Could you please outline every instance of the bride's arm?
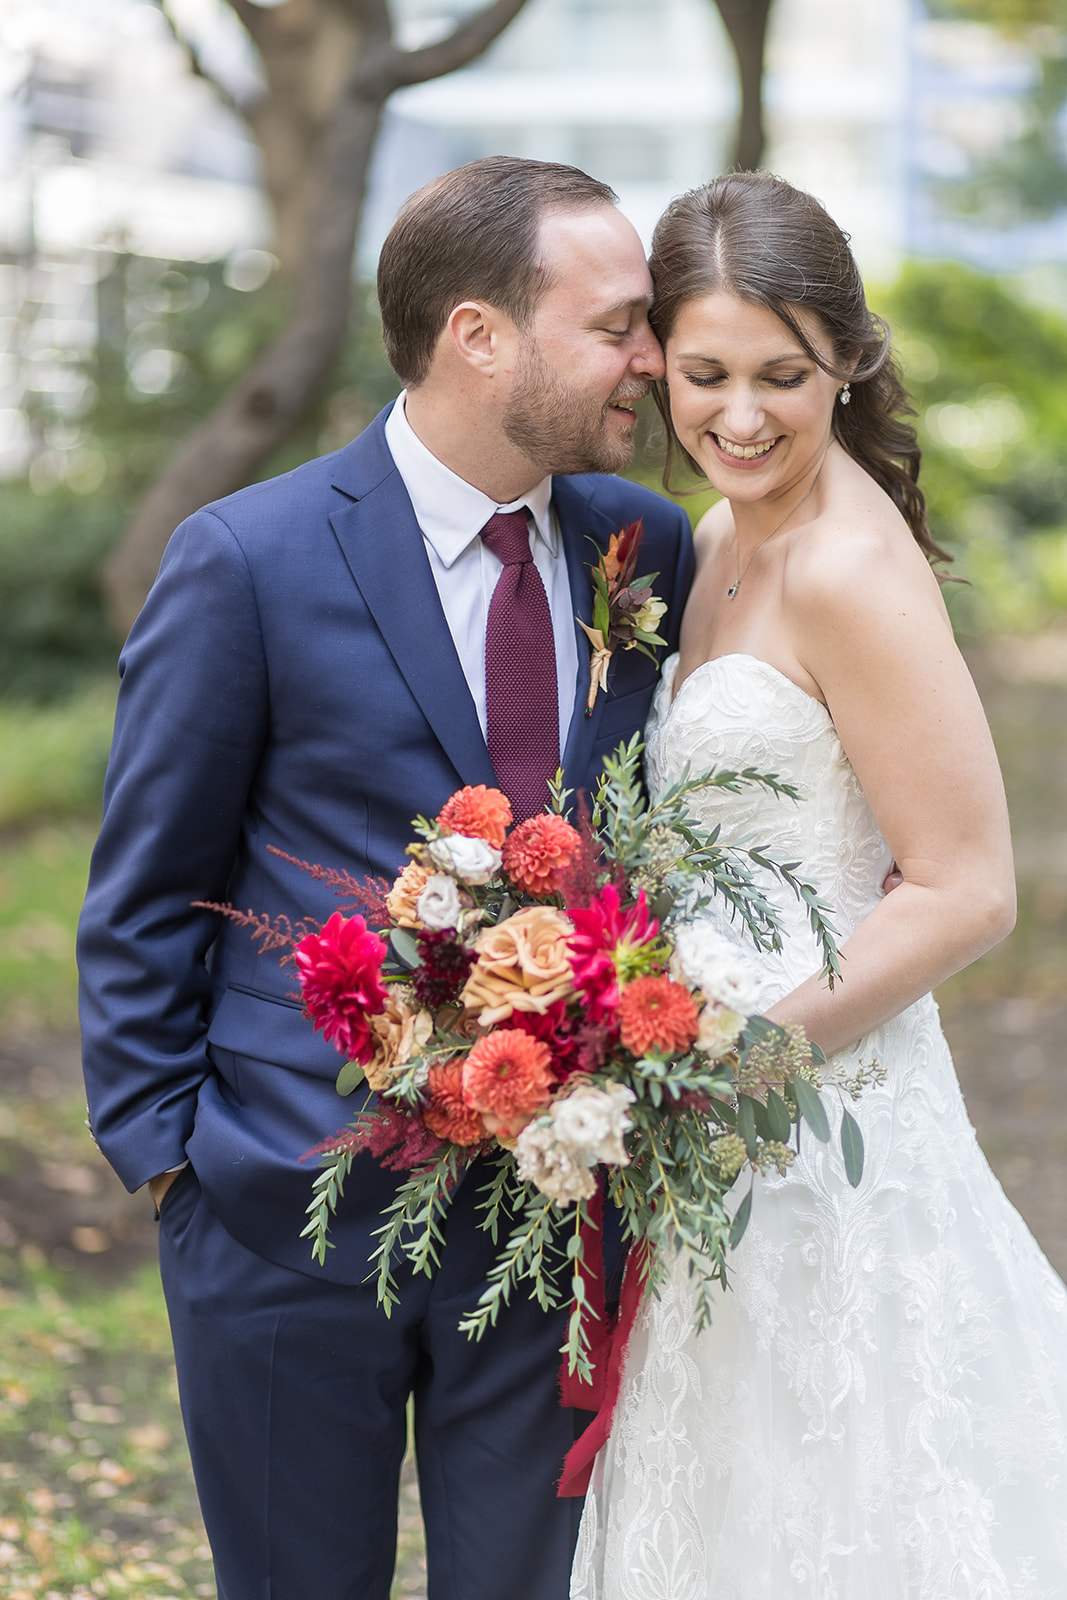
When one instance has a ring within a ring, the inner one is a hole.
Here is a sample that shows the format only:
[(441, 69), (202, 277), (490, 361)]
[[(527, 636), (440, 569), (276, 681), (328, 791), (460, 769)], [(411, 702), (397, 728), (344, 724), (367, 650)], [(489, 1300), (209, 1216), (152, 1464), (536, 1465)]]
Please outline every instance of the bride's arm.
[(1015, 890), (1007, 809), (996, 753), (976, 690), (955, 643), (936, 581), (914, 543), (892, 527), (820, 539), (791, 577), (788, 612), (799, 659), (818, 683), (851, 763), (904, 879), (842, 945), (842, 981), (832, 991), (815, 975), (770, 1009), (773, 1020), (799, 1022), (829, 1055), (888, 1019), (1007, 936), (1015, 921)]

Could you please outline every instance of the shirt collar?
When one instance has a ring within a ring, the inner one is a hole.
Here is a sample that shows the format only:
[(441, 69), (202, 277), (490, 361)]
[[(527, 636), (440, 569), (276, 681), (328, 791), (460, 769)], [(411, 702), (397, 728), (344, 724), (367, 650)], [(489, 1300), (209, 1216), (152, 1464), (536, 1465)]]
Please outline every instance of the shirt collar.
[(534, 537), (540, 540), (553, 557), (559, 550), (559, 535), (550, 511), (552, 480), (548, 475), (518, 501), (501, 506), (447, 467), (419, 440), (406, 416), (404, 392), (400, 394), (385, 423), (385, 440), (407, 490), (422, 533), (445, 568), (449, 568), (472, 543), (495, 511), (510, 511), (525, 506), (532, 515)]

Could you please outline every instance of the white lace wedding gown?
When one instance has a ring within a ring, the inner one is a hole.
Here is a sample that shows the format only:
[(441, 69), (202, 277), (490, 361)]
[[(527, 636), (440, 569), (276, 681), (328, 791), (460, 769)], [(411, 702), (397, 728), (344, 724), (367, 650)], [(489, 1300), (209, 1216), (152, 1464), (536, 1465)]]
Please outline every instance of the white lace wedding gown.
[[(848, 1105), (862, 1126), (867, 1164), (857, 1191), (846, 1183), (839, 1147), (803, 1136), (801, 1157), (785, 1177), (757, 1178), (751, 1221), (708, 1330), (695, 1336), (685, 1269), (671, 1271), (659, 1299), (643, 1303), (630, 1344), (612, 1437), (598, 1459), (583, 1516), (571, 1600), (1042, 1600), (1067, 1597), (1067, 1293), (989, 1169), (969, 1124), (934, 1002), (927, 996), (834, 1063), (848, 1073), (873, 1056), (888, 1070), (885, 1082)], [(806, 796), (799, 805), (753, 790), (696, 794), (691, 807), (700, 820), (796, 861), (834, 909), (842, 940), (876, 904), (891, 859), (824, 707), (764, 661), (733, 654), (699, 666), (669, 703), (675, 665), (668, 661), (648, 732), (648, 775), (653, 794), (689, 769), (756, 767), (793, 781)], [(818, 955), (801, 908), (781, 889), (774, 893), (788, 933), (781, 956), (752, 958), (763, 971), (762, 1004), (771, 1003), (818, 967)], [(723, 932), (742, 938), (723, 911)]]

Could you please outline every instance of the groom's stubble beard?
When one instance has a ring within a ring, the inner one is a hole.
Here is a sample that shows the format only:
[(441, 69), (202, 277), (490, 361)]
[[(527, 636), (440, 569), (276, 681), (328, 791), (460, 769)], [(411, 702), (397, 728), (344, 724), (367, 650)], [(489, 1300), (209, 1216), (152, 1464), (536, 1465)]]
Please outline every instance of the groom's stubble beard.
[(552, 371), (531, 339), (524, 344), (522, 363), (502, 418), (502, 427), (507, 439), (545, 474), (615, 473), (623, 470), (633, 461), (636, 427), (620, 438), (610, 431), (607, 415), (608, 406), (621, 402), (631, 403), (646, 395), (649, 386), (632, 377), (618, 386), (606, 403), (567, 383)]

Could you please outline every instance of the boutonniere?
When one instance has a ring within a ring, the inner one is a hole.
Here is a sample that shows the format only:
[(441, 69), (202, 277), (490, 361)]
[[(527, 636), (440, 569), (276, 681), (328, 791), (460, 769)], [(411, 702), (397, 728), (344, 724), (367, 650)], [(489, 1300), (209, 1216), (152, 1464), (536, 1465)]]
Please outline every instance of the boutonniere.
[(610, 537), (608, 548), (591, 570), (594, 590), (593, 627), (577, 619), (593, 647), (590, 669), (590, 684), (586, 707), (586, 716), (592, 713), (598, 691), (606, 690), (609, 665), (616, 648), (637, 649), (654, 660), (654, 649), (668, 643), (655, 630), (667, 611), (666, 603), (653, 595), (651, 585), (659, 573), (638, 577), (634, 575), (643, 529), (642, 518)]

